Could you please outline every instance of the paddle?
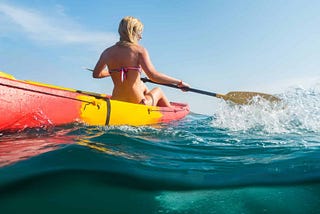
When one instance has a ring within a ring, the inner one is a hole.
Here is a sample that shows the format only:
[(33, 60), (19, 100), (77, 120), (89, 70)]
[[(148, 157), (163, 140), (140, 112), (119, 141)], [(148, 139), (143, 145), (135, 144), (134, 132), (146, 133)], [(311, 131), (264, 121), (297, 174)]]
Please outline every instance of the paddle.
[[(280, 99), (272, 95), (263, 93), (255, 92), (234, 91), (230, 92), (225, 95), (206, 91), (193, 88), (181, 88), (176, 85), (172, 84), (157, 83), (147, 78), (141, 78), (141, 80), (145, 83), (147, 82), (155, 84), (169, 87), (178, 89), (182, 89), (186, 91), (211, 96), (218, 98), (225, 99), (223, 100), (234, 102), (232, 103), (243, 105), (248, 104), (252, 104), (252, 99), (255, 97), (260, 97), (271, 102), (278, 102), (281, 100)], [(84, 68), (90, 71), (94, 71), (92, 69), (86, 68)]]
[(140, 79), (144, 82), (149, 82), (155, 84), (166, 86), (173, 88), (181, 89), (192, 92), (201, 94), (215, 97), (223, 99), (227, 101), (230, 101), (236, 104), (251, 104), (252, 102), (252, 98), (257, 96), (262, 97), (262, 98), (271, 102), (276, 102), (280, 101), (280, 99), (272, 95), (267, 94), (263, 93), (253, 92), (245, 92), (237, 91), (229, 92), (228, 94), (224, 95), (197, 89), (193, 88), (181, 88), (176, 85), (170, 84), (168, 84), (158, 83), (146, 78), (142, 78)]

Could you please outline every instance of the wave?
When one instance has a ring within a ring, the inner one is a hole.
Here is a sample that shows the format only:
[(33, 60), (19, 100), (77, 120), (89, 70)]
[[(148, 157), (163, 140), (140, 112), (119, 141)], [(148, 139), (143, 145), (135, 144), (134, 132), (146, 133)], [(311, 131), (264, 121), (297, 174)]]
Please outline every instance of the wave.
[(259, 100), (251, 106), (232, 106), (222, 103), (215, 116), (191, 114), (181, 121), (153, 126), (132, 127), (134, 126), (104, 127), (88, 126), (81, 124), (75, 124), (65, 127), (55, 127), (49, 130), (43, 130), (19, 133), (15, 135), (2, 136), (0, 140), (0, 173), (5, 174), (0, 181), (4, 183), (17, 177), (23, 178), (19, 170), (24, 174), (60, 170), (68, 171), (81, 170), (92, 172), (101, 172), (103, 176), (126, 180), (135, 180), (147, 186), (172, 189), (177, 188), (186, 189), (219, 188), (239, 186), (262, 185), (280, 185), (309, 182), (318, 182), (320, 177), (318, 160), (319, 154), (319, 114), (319, 90), (294, 89), (278, 96), (284, 101), (275, 105)]

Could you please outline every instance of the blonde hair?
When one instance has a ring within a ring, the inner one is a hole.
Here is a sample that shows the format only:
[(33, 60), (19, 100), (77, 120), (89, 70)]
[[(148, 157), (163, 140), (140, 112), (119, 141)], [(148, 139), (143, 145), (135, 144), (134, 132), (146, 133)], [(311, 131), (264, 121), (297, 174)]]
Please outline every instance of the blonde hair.
[(141, 35), (143, 29), (143, 25), (140, 20), (136, 18), (131, 16), (127, 16), (122, 19), (119, 25), (118, 31), (120, 36), (120, 42), (118, 43), (131, 43), (135, 44), (139, 41), (138, 40), (139, 35)]

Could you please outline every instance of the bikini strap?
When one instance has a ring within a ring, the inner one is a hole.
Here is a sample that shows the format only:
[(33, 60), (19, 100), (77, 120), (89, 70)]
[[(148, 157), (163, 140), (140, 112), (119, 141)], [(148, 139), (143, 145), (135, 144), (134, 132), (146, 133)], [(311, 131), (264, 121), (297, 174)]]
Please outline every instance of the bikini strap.
[(128, 67), (122, 67), (118, 69), (113, 69), (108, 72), (120, 72), (121, 80), (122, 83), (127, 77), (127, 72), (130, 70), (135, 70), (139, 72), (140, 73), (142, 72), (141, 69), (140, 65), (139, 67), (130, 66)]

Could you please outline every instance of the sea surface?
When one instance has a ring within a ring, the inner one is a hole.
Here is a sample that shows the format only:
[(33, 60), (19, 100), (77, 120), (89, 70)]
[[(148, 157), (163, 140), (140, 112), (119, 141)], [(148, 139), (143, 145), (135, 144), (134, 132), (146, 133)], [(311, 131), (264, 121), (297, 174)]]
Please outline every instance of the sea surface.
[(12, 134), (0, 134), (0, 214), (15, 213), (124, 213), (245, 213), (320, 213), (320, 85), (309, 89), (293, 88), (279, 95), (283, 102), (274, 105), (256, 98), (250, 106), (238, 106), (220, 101), (214, 115), (203, 115), (192, 113), (183, 120), (155, 126), (134, 127), (130, 126), (110, 127), (87, 126), (82, 124), (74, 124), (63, 127), (45, 127)]

